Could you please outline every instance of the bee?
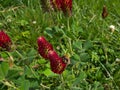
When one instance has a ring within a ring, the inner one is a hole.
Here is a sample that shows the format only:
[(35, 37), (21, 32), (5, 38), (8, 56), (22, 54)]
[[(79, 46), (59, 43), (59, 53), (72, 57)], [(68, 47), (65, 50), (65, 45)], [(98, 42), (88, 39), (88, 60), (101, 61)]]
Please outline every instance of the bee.
[(70, 59), (68, 55), (66, 55), (62, 56), (62, 58), (63, 62), (67, 64), (68, 66), (70, 63)]
[(108, 16), (108, 12), (106, 6), (105, 5), (103, 6), (102, 17), (103, 19), (107, 17)]

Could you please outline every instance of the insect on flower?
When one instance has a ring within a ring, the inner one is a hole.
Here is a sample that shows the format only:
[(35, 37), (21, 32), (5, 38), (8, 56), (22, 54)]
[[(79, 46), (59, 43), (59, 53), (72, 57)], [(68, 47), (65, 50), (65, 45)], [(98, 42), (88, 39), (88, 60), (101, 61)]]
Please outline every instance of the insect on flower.
[(107, 17), (108, 16), (108, 12), (106, 6), (105, 5), (103, 6), (102, 17), (103, 19)]
[(50, 66), (52, 71), (57, 74), (61, 74), (65, 69), (68, 64), (70, 64), (70, 60), (68, 56), (66, 55), (62, 57), (59, 56), (55, 50), (53, 50), (53, 48), (51, 44), (42, 36), (41, 36), (37, 39), (38, 47), (38, 51), (40, 55), (44, 58), (49, 60), (50, 62)]
[(62, 58), (63, 62), (67, 64), (67, 65), (70, 64), (70, 59), (68, 55), (66, 55), (62, 56)]

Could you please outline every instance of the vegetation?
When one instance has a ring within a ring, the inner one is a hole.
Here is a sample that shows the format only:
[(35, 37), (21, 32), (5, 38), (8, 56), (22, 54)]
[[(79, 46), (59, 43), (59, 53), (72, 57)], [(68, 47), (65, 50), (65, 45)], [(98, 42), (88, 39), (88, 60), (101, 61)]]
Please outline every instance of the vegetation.
[[(43, 11), (41, 7), (40, 0), (0, 0), (0, 30), (5, 30), (7, 34), (11, 37), (12, 43), (12, 47), (11, 51), (3, 51), (5, 50), (0, 51), (0, 57), (2, 57), (0, 60), (0, 90), (119, 90), (120, 88), (120, 22), (119, 17), (120, 9), (119, 0), (87, 0), (73, 0), (72, 16), (70, 17), (65, 16), (61, 11), (56, 12), (52, 11), (48, 12)], [(51, 71), (50, 66), (50, 62), (41, 57), (38, 53), (37, 38), (40, 36), (44, 36), (53, 46), (57, 53), (61, 56), (68, 54), (70, 57), (71, 63), (67, 67), (65, 71), (61, 74), (56, 74)], [(101, 16), (104, 4), (106, 7), (108, 12), (108, 16), (104, 20)], [(115, 26), (115, 30), (111, 30), (108, 26), (113, 25)]]

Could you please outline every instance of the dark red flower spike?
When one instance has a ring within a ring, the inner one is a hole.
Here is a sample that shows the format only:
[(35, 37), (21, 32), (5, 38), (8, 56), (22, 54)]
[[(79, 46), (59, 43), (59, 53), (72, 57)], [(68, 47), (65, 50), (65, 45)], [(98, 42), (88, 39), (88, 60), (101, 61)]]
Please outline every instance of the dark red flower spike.
[(52, 71), (57, 74), (61, 74), (65, 69), (68, 64), (70, 64), (70, 60), (68, 56), (64, 55), (66, 56), (61, 57), (54, 51), (52, 45), (42, 36), (40, 36), (37, 41), (38, 45), (38, 51), (42, 57), (49, 60), (50, 62), (50, 66)]
[(67, 65), (63, 60), (63, 58), (59, 57), (57, 53), (54, 51), (49, 51), (48, 56), (49, 57), (51, 70), (55, 73), (60, 74), (64, 71)]
[(38, 51), (41, 56), (46, 59), (48, 59), (48, 52), (51, 50), (53, 50), (53, 48), (51, 44), (42, 36), (40, 36), (37, 41), (38, 45)]
[(62, 0), (50, 0), (50, 4), (51, 4), (53, 9), (58, 10), (56, 9), (60, 10), (61, 8), (61, 6)]
[(62, 10), (64, 14), (66, 14), (71, 15), (72, 11), (72, 0), (63, 0), (61, 7)]
[(9, 51), (10, 49), (10, 47), (12, 43), (10, 38), (2, 29), (0, 32), (0, 47), (1, 47)]
[(108, 16), (108, 12), (106, 6), (105, 5), (103, 6), (102, 17), (103, 19), (107, 17)]
[(72, 9), (72, 0), (50, 0), (51, 6), (52, 4), (53, 9), (58, 10), (62, 10), (65, 15), (67, 15), (65, 14), (71, 15)]

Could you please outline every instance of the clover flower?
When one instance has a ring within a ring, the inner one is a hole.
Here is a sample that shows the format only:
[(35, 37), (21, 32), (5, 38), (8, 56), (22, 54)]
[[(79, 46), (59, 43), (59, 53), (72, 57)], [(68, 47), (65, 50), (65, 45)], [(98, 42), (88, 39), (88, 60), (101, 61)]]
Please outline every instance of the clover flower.
[(53, 9), (58, 10), (56, 9), (61, 10), (62, 10), (65, 15), (67, 15), (65, 14), (71, 15), (72, 9), (72, 0), (50, 0), (51, 6), (52, 4)]
[(63, 0), (61, 7), (62, 10), (64, 14), (68, 14), (71, 15), (72, 7), (72, 0)]
[(38, 51), (41, 56), (46, 59), (48, 59), (48, 52), (51, 50), (53, 50), (53, 48), (51, 44), (42, 36), (40, 36), (37, 41), (38, 45)]
[(7, 50), (10, 50), (10, 47), (12, 43), (10, 38), (2, 29), (0, 32), (0, 47), (1, 47)]
[(61, 57), (59, 56), (53, 48), (51, 44), (42, 36), (41, 36), (37, 39), (38, 47), (38, 51), (40, 55), (44, 58), (49, 60), (50, 62), (50, 66), (52, 71), (57, 74), (60, 74), (65, 70), (66, 66), (70, 63), (70, 59), (69, 61), (68, 57), (65, 56)]
[(49, 51), (48, 56), (49, 57), (51, 70), (55, 73), (60, 74), (64, 71), (67, 65), (59, 55), (58, 57), (58, 54), (53, 50), (54, 51)]

